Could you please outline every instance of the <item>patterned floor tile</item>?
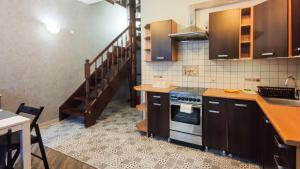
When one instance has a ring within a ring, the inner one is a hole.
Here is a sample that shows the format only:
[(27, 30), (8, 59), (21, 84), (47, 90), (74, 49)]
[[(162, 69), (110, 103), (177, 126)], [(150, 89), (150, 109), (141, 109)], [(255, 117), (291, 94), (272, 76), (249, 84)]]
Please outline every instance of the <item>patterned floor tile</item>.
[(140, 113), (126, 105), (114, 102), (109, 105), (100, 118), (97, 124), (87, 129), (82, 125), (82, 119), (71, 119), (63, 121), (60, 123), (42, 130), (43, 139), (46, 146), (56, 150), (90, 165), (100, 169), (186, 169), (258, 169), (259, 167), (250, 163), (246, 163), (233, 159), (206, 152), (169, 143), (165, 141), (146, 137), (141, 135), (136, 129), (135, 125), (140, 119)]

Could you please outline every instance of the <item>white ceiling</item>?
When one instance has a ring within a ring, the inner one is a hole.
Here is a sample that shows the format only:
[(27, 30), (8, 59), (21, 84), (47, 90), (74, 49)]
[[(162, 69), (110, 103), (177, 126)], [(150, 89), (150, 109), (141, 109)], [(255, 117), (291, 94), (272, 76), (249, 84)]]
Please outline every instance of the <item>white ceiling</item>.
[(86, 4), (91, 4), (96, 3), (104, 0), (77, 0)]

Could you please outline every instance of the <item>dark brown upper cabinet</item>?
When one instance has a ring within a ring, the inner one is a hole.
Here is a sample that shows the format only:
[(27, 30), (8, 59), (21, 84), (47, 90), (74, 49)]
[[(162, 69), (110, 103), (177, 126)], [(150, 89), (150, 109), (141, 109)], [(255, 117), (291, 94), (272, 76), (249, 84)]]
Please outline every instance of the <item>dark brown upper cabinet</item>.
[(267, 58), (284, 57), (288, 57), (288, 0), (269, 0), (260, 4), (259, 4), (254, 7), (254, 47), (253, 58)]
[(241, 13), (240, 9), (231, 9), (233, 10), (228, 10), (220, 12), (210, 13), (209, 16), (209, 33), (210, 31), (209, 40), (209, 58), (212, 59), (235, 59), (239, 58), (239, 54), (240, 24)]
[(166, 21), (162, 21), (154, 22), (145, 26), (145, 45), (146, 61), (177, 61), (177, 42), (169, 37), (169, 34), (176, 33), (177, 31), (177, 24), (172, 20), (164, 20)]
[(297, 56), (300, 55), (300, 18), (299, 20), (300, 12), (300, 0), (292, 0), (291, 8), (291, 12), (292, 30), (292, 54), (293, 56)]

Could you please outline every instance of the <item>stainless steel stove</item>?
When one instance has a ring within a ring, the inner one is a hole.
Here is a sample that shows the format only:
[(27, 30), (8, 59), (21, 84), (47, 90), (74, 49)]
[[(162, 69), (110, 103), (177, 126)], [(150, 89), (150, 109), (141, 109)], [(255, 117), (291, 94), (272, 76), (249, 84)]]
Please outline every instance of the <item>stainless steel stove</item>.
[[(184, 87), (180, 88), (177, 88), (170, 93), (170, 140), (176, 140), (197, 145), (202, 145), (202, 100), (203, 100), (202, 96), (206, 89), (204, 88), (189, 88)], [(181, 108), (183, 106), (188, 106), (191, 110), (188, 112), (183, 112)]]

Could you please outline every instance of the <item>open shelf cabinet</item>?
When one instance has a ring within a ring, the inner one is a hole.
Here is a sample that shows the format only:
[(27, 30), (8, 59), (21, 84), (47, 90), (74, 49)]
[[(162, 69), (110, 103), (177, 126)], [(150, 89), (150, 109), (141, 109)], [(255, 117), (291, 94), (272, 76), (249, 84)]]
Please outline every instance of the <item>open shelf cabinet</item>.
[[(143, 118), (140, 122), (139, 121), (136, 125), (137, 130), (141, 132), (147, 133), (148, 131), (148, 120), (147, 118), (148, 114), (147, 105), (147, 101), (145, 100), (144, 102), (136, 106), (136, 109), (141, 112), (142, 112), (143, 116)], [(147, 93), (143, 91), (145, 95)]]
[(240, 54), (239, 58), (242, 59), (252, 59), (253, 57), (253, 7), (248, 7), (250, 8), (242, 8), (241, 11), (241, 19), (240, 38)]
[(145, 28), (145, 38), (144, 36), (145, 42), (145, 60), (146, 62), (150, 62), (151, 60), (151, 33), (150, 24), (146, 24), (148, 25), (145, 25), (144, 30)]

